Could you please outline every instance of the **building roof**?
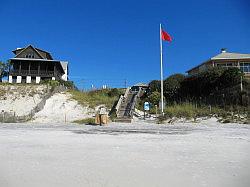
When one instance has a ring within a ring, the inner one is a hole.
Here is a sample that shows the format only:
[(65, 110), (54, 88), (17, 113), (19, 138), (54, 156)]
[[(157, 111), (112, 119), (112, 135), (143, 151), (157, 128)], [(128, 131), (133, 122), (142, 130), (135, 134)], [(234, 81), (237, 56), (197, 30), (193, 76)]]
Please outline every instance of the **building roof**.
[(41, 49), (33, 47), (32, 45), (28, 45), (27, 47), (21, 48), (16, 48), (18, 49), (11, 51), (17, 56), (21, 53), (26, 49), (30, 47), (33, 49), (34, 49), (34, 50), (41, 58), (45, 59), (45, 57), (39, 52), (43, 52), (47, 54), (52, 61), (53, 58), (50, 53)]
[(58, 60), (52, 60), (46, 59), (42, 59), (28, 58), (12, 58), (9, 60), (19, 60), (32, 61), (41, 61), (54, 62), (61, 62)]
[(250, 54), (245, 54), (235, 53), (223, 52), (211, 58), (211, 60), (226, 59), (250, 59)]
[(230, 60), (245, 59), (250, 59), (250, 54), (233, 53), (226, 52), (224, 49), (221, 53), (215, 56), (200, 64), (192, 68), (185, 72), (188, 72), (194, 69), (199, 67), (200, 66), (209, 62), (213, 60)]
[(142, 87), (148, 87), (148, 84), (142, 83), (138, 83), (133, 86)]

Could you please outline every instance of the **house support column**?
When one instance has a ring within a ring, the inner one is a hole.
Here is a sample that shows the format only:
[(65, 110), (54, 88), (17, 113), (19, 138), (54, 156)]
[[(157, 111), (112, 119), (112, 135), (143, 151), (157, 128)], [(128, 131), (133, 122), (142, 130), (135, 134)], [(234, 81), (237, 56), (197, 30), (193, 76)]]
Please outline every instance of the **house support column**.
[(53, 67), (54, 77), (56, 73), (56, 67), (54, 62), (54, 69)]
[(26, 83), (31, 83), (31, 76), (27, 76), (26, 79)]
[(41, 77), (37, 76), (36, 77), (36, 83), (39, 84), (41, 80)]
[(9, 75), (8, 80), (9, 83), (12, 83), (13, 82), (12, 77), (13, 76)]
[(19, 74), (21, 74), (21, 62), (19, 62)]
[(30, 71), (31, 63), (29, 60), (29, 74), (30, 76)]
[(22, 76), (17, 76), (16, 83), (21, 83), (22, 81)]
[(40, 75), (40, 62), (38, 62), (38, 75)]

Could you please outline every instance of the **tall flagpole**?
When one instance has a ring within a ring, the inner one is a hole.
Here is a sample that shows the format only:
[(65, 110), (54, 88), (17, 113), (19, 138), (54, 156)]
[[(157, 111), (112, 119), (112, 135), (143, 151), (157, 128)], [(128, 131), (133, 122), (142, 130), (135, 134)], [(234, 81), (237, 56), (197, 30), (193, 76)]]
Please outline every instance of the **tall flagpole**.
[(163, 106), (164, 108), (163, 93), (163, 62), (162, 47), (162, 33), (161, 22), (160, 24), (160, 59), (161, 75), (161, 112), (163, 116), (164, 114), (164, 110)]

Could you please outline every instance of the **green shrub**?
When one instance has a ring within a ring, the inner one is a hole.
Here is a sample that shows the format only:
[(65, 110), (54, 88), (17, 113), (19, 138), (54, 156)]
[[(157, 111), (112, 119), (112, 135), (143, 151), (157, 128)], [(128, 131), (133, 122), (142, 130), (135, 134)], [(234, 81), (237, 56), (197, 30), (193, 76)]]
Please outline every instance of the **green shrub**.
[(59, 80), (60, 85), (62, 85), (69, 89), (77, 89), (77, 88), (74, 83), (73, 81), (69, 81)]
[(160, 93), (156, 91), (154, 91), (148, 98), (150, 103), (153, 105), (158, 105), (161, 97)]
[(116, 97), (121, 95), (122, 93), (122, 91), (116, 88), (112, 88), (112, 89), (108, 91), (108, 96), (111, 97)]
[(77, 120), (73, 121), (73, 123), (84, 124), (95, 124), (95, 119), (93, 118), (84, 118), (86, 119)]
[(161, 82), (158, 80), (154, 80), (149, 83), (149, 88), (151, 92), (157, 91), (160, 92), (161, 88)]
[(109, 108), (113, 108), (112, 107), (115, 101), (119, 100), (119, 96), (109, 96), (109, 94), (107, 94), (111, 91), (108, 89), (104, 89), (106, 90), (98, 90), (86, 92), (82, 92), (75, 90), (69, 90), (69, 94), (70, 92), (72, 94), (72, 98), (78, 101), (79, 104), (84, 105), (88, 105), (92, 108), (93, 108), (99, 105), (104, 105)]
[(51, 87), (55, 87), (60, 85), (60, 82), (56, 80), (43, 80), (42, 79), (41, 84), (45, 84), (51, 86)]

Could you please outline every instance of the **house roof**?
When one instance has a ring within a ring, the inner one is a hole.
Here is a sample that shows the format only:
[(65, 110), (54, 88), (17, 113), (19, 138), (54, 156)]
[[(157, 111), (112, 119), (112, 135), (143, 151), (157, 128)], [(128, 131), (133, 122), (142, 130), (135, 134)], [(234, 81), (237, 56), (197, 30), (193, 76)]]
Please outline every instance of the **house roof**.
[(250, 59), (250, 54), (246, 54), (234, 53), (223, 52), (211, 58), (211, 60), (226, 59)]
[(29, 47), (31, 47), (41, 58), (45, 59), (45, 57), (39, 52), (43, 52), (47, 54), (51, 59), (52, 60), (53, 59), (50, 53), (41, 49), (33, 47), (32, 45), (28, 45), (27, 47), (23, 48), (16, 48), (18, 49), (11, 51), (17, 56), (21, 53), (26, 49)]
[(138, 83), (133, 86), (144, 87), (148, 87), (148, 84), (142, 83)]
[(59, 60), (55, 60), (43, 59), (27, 58), (10, 58), (10, 60), (19, 60), (32, 61), (41, 61), (54, 62), (61, 62)]
[(250, 54), (233, 53), (226, 52), (221, 52), (221, 53), (215, 56), (200, 64), (192, 68), (185, 72), (188, 72), (194, 69), (199, 67), (200, 66), (209, 62), (213, 60), (230, 60), (245, 59), (250, 59)]

